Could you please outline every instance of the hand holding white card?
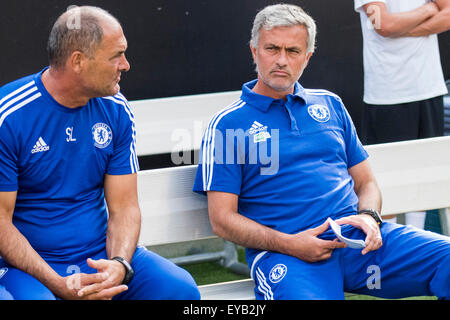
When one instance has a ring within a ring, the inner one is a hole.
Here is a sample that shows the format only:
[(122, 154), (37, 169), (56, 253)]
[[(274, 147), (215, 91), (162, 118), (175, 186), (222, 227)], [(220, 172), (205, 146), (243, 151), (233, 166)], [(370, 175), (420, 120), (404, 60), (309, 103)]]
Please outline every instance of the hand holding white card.
[(365, 248), (365, 241), (361, 240), (350, 239), (343, 236), (342, 237), (341, 230), (341, 226), (334, 221), (333, 219), (329, 218), (327, 220), (329, 223), (331, 228), (339, 240), (347, 244), (347, 247), (354, 249), (360, 249)]

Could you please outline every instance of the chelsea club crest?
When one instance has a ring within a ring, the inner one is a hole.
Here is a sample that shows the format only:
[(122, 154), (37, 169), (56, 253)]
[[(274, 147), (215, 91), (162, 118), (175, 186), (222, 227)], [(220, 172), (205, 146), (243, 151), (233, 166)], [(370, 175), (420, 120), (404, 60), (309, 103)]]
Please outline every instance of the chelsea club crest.
[(283, 264), (276, 264), (271, 270), (269, 274), (269, 278), (272, 283), (277, 283), (281, 281), (285, 276), (287, 272), (287, 267)]
[(327, 106), (315, 104), (308, 107), (308, 112), (311, 117), (315, 120), (319, 122), (327, 122), (330, 118), (330, 112)]
[(112, 132), (111, 128), (107, 125), (103, 123), (96, 123), (92, 128), (92, 132), (93, 136), (94, 144), (97, 148), (101, 148), (101, 149), (105, 148), (111, 143), (112, 139)]

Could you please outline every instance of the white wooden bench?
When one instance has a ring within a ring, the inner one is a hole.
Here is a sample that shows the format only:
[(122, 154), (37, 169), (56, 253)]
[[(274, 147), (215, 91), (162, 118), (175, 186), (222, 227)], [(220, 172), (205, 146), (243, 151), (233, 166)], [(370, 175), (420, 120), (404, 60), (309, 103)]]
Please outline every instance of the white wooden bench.
[[(439, 209), (444, 234), (449, 235), (450, 225), (450, 137), (440, 137), (428, 139), (367, 146), (366, 148), (370, 155), (370, 161), (383, 195), (383, 215), (400, 214), (405, 212), (435, 209)], [(208, 218), (206, 197), (193, 193), (192, 186), (197, 166), (191, 165), (187, 166), (141, 171), (138, 176), (139, 199), (143, 217), (140, 244), (147, 246), (217, 237), (213, 234)], [(246, 279), (236, 281), (200, 286), (202, 299), (254, 299), (253, 286), (253, 280)]]

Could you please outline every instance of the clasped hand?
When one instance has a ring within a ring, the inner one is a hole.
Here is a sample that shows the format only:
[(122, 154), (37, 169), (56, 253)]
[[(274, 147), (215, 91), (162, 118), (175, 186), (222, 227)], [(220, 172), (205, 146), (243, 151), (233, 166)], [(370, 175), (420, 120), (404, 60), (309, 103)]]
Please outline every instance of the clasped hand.
[[(309, 229), (291, 236), (290, 254), (306, 262), (316, 262), (328, 259), (330, 258), (334, 249), (347, 247), (345, 243), (341, 242), (337, 239), (331, 240), (324, 240), (317, 237), (326, 231), (327, 231), (330, 222), (326, 221), (323, 224), (315, 228)], [(369, 252), (379, 249), (382, 245), (382, 240), (380, 231), (378, 225), (372, 217), (364, 214), (354, 215), (335, 220), (339, 225), (348, 224), (362, 230), (366, 235), (365, 243), (366, 247), (360, 252), (364, 255)]]
[(126, 285), (121, 284), (124, 278), (125, 270), (119, 261), (102, 259), (98, 260), (89, 259), (87, 259), (87, 264), (99, 272), (91, 274), (81, 273), (77, 273), (64, 278), (62, 279), (65, 281), (63, 292), (58, 295), (63, 299), (82, 300), (110, 300), (115, 296), (128, 289)]
[(344, 224), (348, 224), (363, 231), (366, 235), (365, 243), (366, 245), (364, 249), (360, 252), (364, 255), (370, 251), (374, 251), (378, 249), (382, 246), (382, 238), (379, 226), (376, 222), (370, 215), (364, 214), (358, 214), (341, 218), (334, 221), (340, 225)]

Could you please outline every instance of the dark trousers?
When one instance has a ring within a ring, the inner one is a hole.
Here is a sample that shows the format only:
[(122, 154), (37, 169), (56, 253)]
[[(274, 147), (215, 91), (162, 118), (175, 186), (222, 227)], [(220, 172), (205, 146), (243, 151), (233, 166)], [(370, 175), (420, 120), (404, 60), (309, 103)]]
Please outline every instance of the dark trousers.
[(432, 137), (443, 136), (444, 132), (444, 119), (443, 96), (439, 96), (431, 99), (407, 103), (392, 105), (377, 105), (365, 104), (366, 112), (365, 130), (366, 132), (366, 144), (373, 144), (409, 140), (428, 138)]

